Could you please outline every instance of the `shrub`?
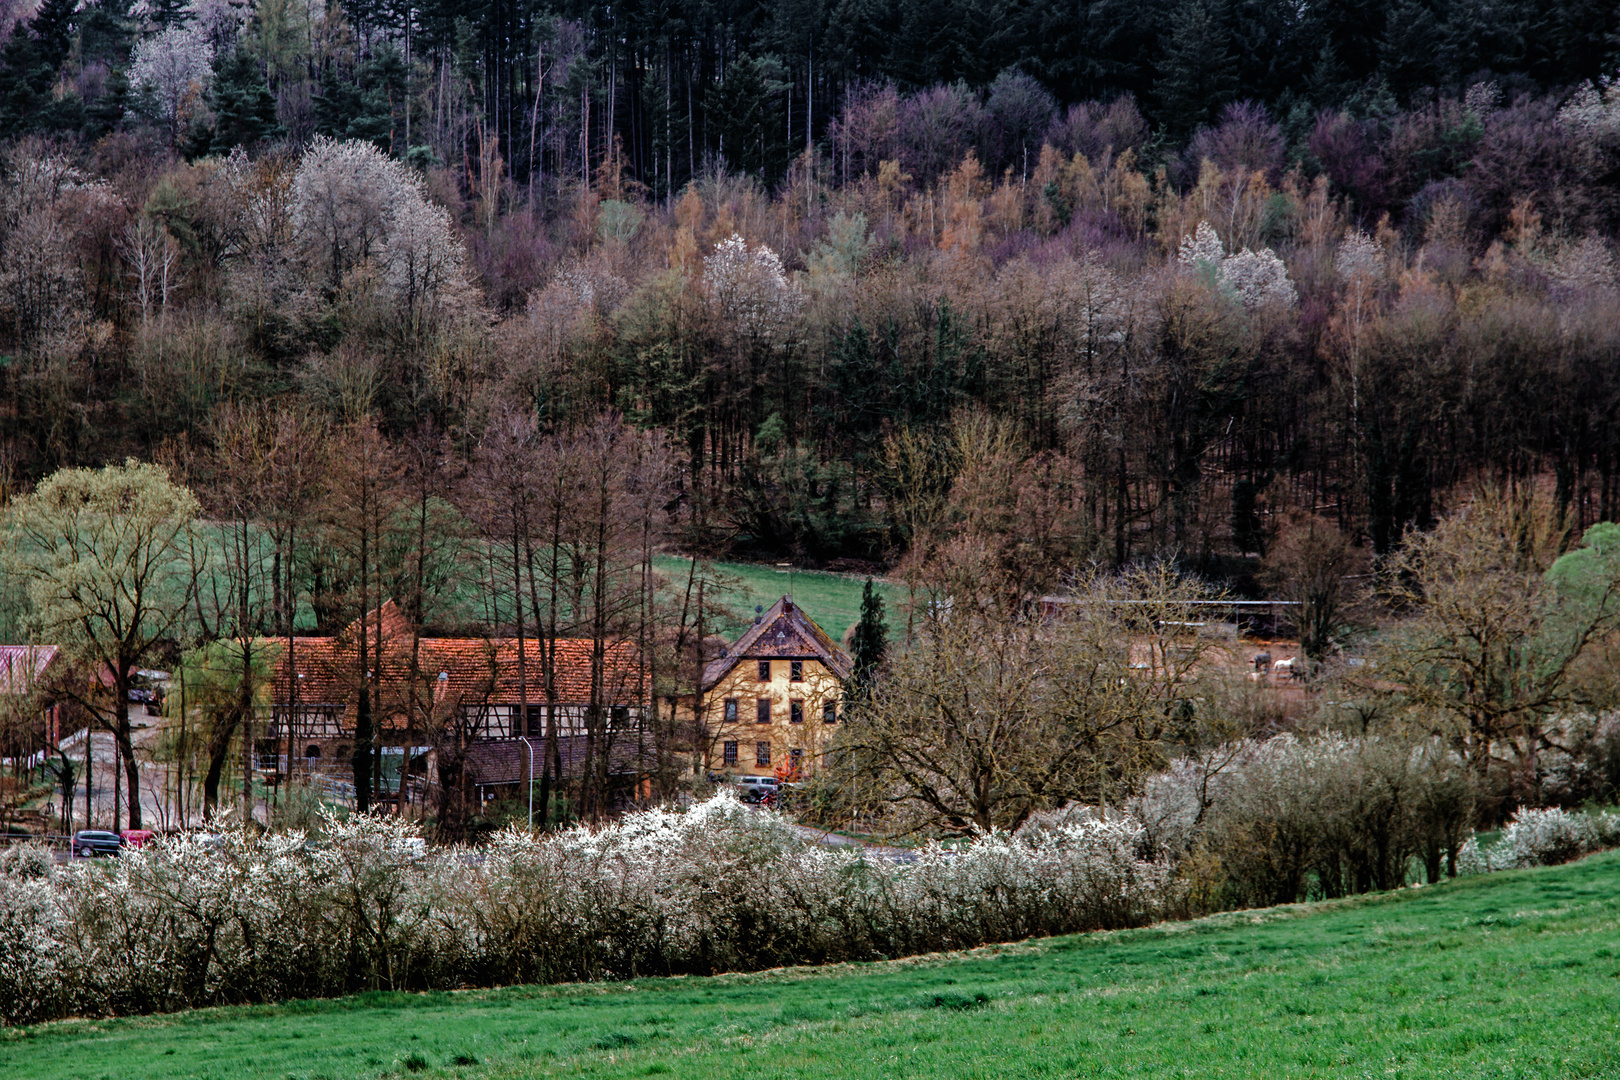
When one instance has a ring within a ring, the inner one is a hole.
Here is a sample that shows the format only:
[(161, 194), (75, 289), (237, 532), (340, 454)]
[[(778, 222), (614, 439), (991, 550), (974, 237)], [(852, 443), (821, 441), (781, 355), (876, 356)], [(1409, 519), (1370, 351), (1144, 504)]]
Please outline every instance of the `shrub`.
[(375, 817), (322, 821), (323, 839), (236, 831), (211, 844), (187, 837), (37, 878), (20, 857), (0, 865), (0, 1017), (11, 1024), (70, 1013), (130, 1013), (382, 989), (423, 989), (750, 969), (794, 963), (873, 959), (1055, 933), (1144, 924), (1176, 908), (1177, 890), (1169, 863), (1140, 859), (1145, 830), (1133, 819), (1059, 821), (1021, 835), (983, 835), (962, 850), (925, 847), (910, 864), (807, 844), (779, 815), (750, 811), (724, 792), (684, 813), (645, 810), (601, 829), (576, 828), (547, 839), (508, 827), (473, 859), (465, 850), (429, 851), (406, 823)]

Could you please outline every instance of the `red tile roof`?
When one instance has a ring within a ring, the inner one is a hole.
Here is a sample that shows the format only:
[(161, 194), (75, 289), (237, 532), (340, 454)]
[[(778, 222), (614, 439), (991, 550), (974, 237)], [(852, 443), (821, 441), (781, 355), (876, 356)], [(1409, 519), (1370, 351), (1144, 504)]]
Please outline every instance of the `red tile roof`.
[[(517, 704), (521, 699), (516, 638), (423, 638), (416, 643), (417, 700), (441, 710), (460, 704)], [(335, 637), (293, 637), (291, 654), (297, 675), (297, 700), (301, 706), (328, 705), (340, 707), (342, 726), (353, 727), (356, 693), (362, 682), (358, 641), (361, 619)], [(403, 727), (411, 692), (412, 626), (391, 600), (380, 609), (382, 640), (380, 664), (375, 655), (379, 612), (373, 611), (364, 620), (368, 649), (367, 666), (378, 671), (383, 700), (383, 727)], [(600, 704), (638, 704), (646, 695), (646, 677), (637, 661), (637, 649), (628, 642), (612, 641), (602, 643)], [(584, 705), (591, 702), (593, 656), (597, 643), (590, 639), (560, 639), (554, 644), (558, 703)], [(546, 702), (542, 642), (527, 637), (523, 643), (527, 698), (532, 703)], [(291, 701), (285, 638), (266, 641), (280, 650), (275, 661), (274, 702), (279, 707)]]
[(60, 650), (57, 645), (0, 645), (0, 694), (28, 694), (39, 688), (49, 667), (56, 658)]

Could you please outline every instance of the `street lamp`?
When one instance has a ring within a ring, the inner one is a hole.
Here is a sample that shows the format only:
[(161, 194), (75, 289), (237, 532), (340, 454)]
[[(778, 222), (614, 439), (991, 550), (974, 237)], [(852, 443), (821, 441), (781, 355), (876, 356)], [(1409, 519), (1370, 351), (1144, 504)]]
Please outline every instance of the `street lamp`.
[(533, 784), (535, 767), (534, 762), (534, 752), (533, 741), (526, 735), (523, 740), (528, 749), (529, 756), (530, 772), (528, 780), (528, 827), (532, 832), (533, 820)]

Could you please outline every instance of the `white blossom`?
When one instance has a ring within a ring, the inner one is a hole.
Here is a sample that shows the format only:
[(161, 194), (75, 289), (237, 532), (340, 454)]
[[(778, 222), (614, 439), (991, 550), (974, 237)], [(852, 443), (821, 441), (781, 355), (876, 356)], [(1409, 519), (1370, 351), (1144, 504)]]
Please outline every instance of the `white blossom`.
[(1219, 272), (1225, 257), (1224, 247), (1217, 233), (1207, 220), (1201, 220), (1191, 236), (1184, 237), (1178, 255), (1178, 262), (1185, 266)]
[(1559, 124), (1590, 138), (1597, 139), (1611, 138), (1620, 133), (1620, 84), (1608, 86), (1601, 94), (1589, 85), (1582, 85), (1558, 111), (1557, 120)]
[(1227, 256), (1218, 234), (1207, 221), (1200, 221), (1193, 235), (1184, 238), (1177, 256), (1178, 264), (1211, 276), (1215, 284), (1230, 290), (1245, 307), (1250, 309), (1267, 306), (1292, 306), (1297, 300), (1297, 293), (1288, 276), (1286, 266), (1269, 247), (1256, 252), (1246, 248)]
[(292, 184), (293, 233), (309, 270), (330, 289), (336, 289), (348, 273), (358, 268), (373, 267), (409, 320), (417, 321), (436, 304), (465, 285), (465, 253), (447, 212), (430, 201), (418, 176), (367, 141), (317, 138), (302, 157)]
[(1614, 257), (1607, 243), (1599, 236), (1590, 234), (1580, 239), (1563, 244), (1545, 263), (1545, 269), (1554, 286), (1571, 291), (1582, 291), (1612, 288), (1616, 280)]
[(202, 30), (194, 26), (174, 25), (136, 45), (128, 74), (131, 85), (153, 95), (161, 117), (174, 128), (182, 121), (190, 107), (205, 93), (212, 78), (213, 50)]
[(734, 235), (716, 244), (714, 252), (704, 259), (704, 282), (721, 317), (736, 324), (746, 335), (757, 340), (770, 340), (782, 336), (804, 305), (804, 296), (798, 286), (787, 279), (779, 255), (763, 244), (751, 248), (740, 235)]
[(1337, 250), (1334, 263), (1336, 272), (1347, 281), (1373, 283), (1383, 280), (1385, 274), (1385, 262), (1381, 248), (1362, 230), (1354, 229), (1347, 232)]
[(631, 813), (616, 823), (540, 837), (514, 827), (497, 834), (475, 860), (458, 850), (425, 850), (412, 825), (391, 817), (324, 818), (318, 844), (297, 833), (263, 835), (232, 828), (216, 839), (176, 837), (99, 866), (46, 867), (41, 878), (0, 862), (0, 1020), (16, 1023), (51, 1016), (335, 994), (371, 987), (401, 989), (750, 969), (794, 962), (897, 956), (1050, 933), (1144, 924), (1172, 910), (1180, 895), (1170, 864), (1140, 858), (1144, 827), (1134, 819), (1073, 817), (1016, 835), (983, 835), (964, 849), (927, 846), (909, 863), (811, 844), (785, 816), (750, 810), (726, 792), (680, 813), (657, 809)]
[(1288, 276), (1286, 265), (1268, 247), (1256, 253), (1244, 247), (1240, 252), (1225, 259), (1221, 268), (1224, 276), (1246, 308), (1269, 306), (1291, 306), (1297, 302), (1297, 293)]

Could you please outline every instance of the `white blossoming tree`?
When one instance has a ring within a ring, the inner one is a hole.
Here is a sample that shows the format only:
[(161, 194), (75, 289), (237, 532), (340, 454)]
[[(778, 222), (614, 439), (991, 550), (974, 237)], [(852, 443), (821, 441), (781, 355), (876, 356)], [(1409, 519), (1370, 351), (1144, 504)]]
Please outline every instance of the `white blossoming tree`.
[(291, 197), (294, 238), (304, 264), (328, 292), (336, 292), (353, 270), (374, 271), (412, 330), (421, 330), (446, 301), (465, 292), (465, 253), (447, 212), (430, 201), (418, 176), (367, 141), (318, 138), (305, 153), (293, 178)]
[(212, 79), (212, 48), (203, 32), (192, 26), (176, 25), (142, 41), (135, 47), (129, 72), (130, 83), (144, 94), (149, 94), (159, 118), (167, 124), (171, 142), (177, 137), (181, 124), (206, 91)]
[(1383, 280), (1385, 273), (1383, 250), (1363, 231), (1358, 229), (1347, 232), (1336, 251), (1334, 264), (1336, 272), (1347, 282), (1353, 284), (1362, 283), (1375, 284)]
[(1208, 221), (1201, 221), (1192, 236), (1184, 238), (1175, 260), (1181, 265), (1204, 273), (1218, 287), (1230, 290), (1246, 309), (1277, 306), (1286, 307), (1297, 303), (1297, 293), (1280, 258), (1269, 247), (1256, 252), (1246, 248), (1228, 256), (1218, 235)]
[(787, 279), (779, 255), (763, 244), (751, 248), (739, 234), (717, 243), (713, 253), (704, 259), (704, 282), (718, 316), (754, 342), (767, 343), (781, 339), (803, 306), (805, 298), (798, 286)]

